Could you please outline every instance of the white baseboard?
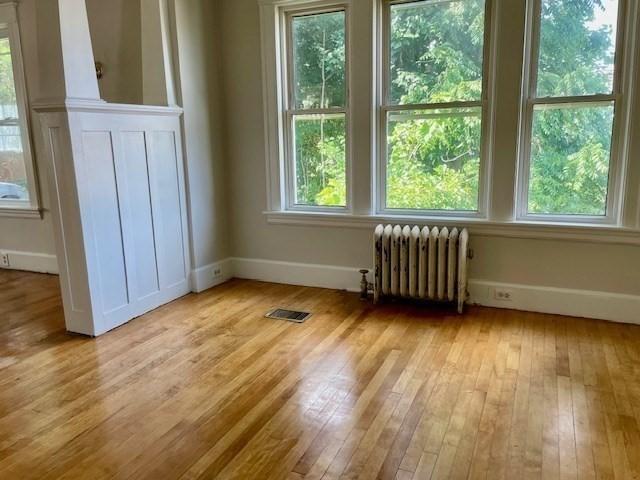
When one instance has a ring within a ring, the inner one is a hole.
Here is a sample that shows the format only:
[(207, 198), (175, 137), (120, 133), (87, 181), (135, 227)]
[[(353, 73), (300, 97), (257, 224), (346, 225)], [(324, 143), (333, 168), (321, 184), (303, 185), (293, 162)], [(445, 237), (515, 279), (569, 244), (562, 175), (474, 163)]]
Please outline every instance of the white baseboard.
[[(628, 295), (607, 292), (492, 282), (487, 280), (471, 279), (469, 283), (469, 303), (492, 307), (600, 319), (625, 323), (640, 324), (640, 296)], [(280, 283), (355, 291), (359, 291), (360, 276), (357, 268), (243, 258), (231, 258), (227, 277), (233, 277)], [(495, 289), (509, 291), (511, 299), (507, 301), (496, 299)]]
[[(469, 280), (470, 303), (497, 308), (505, 308), (518, 310), (606, 320), (624, 323), (640, 324), (640, 296), (621, 294), (608, 292), (515, 284), (499, 283), (483, 280)], [(507, 301), (496, 299), (495, 290), (509, 291), (511, 300)]]
[(336, 266), (255, 259), (243, 258), (232, 258), (234, 275), (238, 278), (258, 280), (267, 282), (326, 288), (353, 291), (359, 291), (360, 276), (358, 269)]
[(0, 267), (9, 269), (36, 272), (39, 273), (58, 274), (58, 268), (57, 259), (55, 255), (27, 252), (8, 250), (0, 250), (0, 252), (9, 256), (9, 267)]
[(195, 269), (191, 270), (191, 288), (193, 292), (198, 293), (223, 283), (234, 277), (232, 259), (229, 258), (224, 260)]

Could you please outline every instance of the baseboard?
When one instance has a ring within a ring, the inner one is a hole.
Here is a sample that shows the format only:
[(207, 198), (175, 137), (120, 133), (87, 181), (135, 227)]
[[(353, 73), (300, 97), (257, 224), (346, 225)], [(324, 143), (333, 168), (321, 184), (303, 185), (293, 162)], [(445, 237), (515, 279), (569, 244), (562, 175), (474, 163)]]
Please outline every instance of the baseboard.
[[(632, 324), (640, 324), (640, 296), (620, 294), (608, 292), (516, 284), (500, 283), (483, 280), (469, 280), (470, 303), (492, 307), (564, 315), (577, 317), (592, 318)], [(507, 301), (497, 299), (496, 290), (508, 291), (511, 299)]]
[(358, 269), (336, 266), (256, 259), (242, 258), (232, 258), (234, 276), (238, 278), (257, 280), (268, 282), (354, 291), (359, 291), (360, 278)]
[[(485, 306), (606, 320), (624, 323), (640, 324), (640, 296), (628, 295), (607, 292), (492, 282), (486, 280), (472, 279), (468, 282), (470, 296), (468, 303)], [(360, 276), (356, 268), (244, 258), (231, 258), (230, 263), (229, 277), (233, 277), (271, 282), (354, 291), (359, 291)], [(510, 301), (498, 300), (495, 294), (496, 289), (509, 291)]]
[(55, 255), (27, 252), (8, 250), (0, 250), (0, 252), (9, 256), (9, 267), (0, 267), (1, 268), (35, 272), (39, 273), (58, 274), (58, 268), (57, 259)]
[(233, 277), (234, 270), (231, 257), (224, 260), (191, 270), (191, 288), (193, 292), (198, 293), (214, 287), (227, 281)]
[[(501, 308), (606, 320), (640, 325), (640, 296), (597, 291), (517, 284), (502, 283), (479, 279), (469, 279), (469, 297), (468, 303), (497, 308)], [(201, 292), (225, 282), (234, 277), (276, 283), (345, 290), (355, 292), (359, 291), (360, 276), (358, 269), (338, 266), (243, 258), (229, 258), (198, 268), (191, 271), (191, 288), (193, 292)], [(53, 274), (58, 274), (58, 267), (55, 255), (5, 250), (1, 251), (9, 255), (10, 269)], [(509, 291), (509, 301), (497, 299), (496, 290)]]

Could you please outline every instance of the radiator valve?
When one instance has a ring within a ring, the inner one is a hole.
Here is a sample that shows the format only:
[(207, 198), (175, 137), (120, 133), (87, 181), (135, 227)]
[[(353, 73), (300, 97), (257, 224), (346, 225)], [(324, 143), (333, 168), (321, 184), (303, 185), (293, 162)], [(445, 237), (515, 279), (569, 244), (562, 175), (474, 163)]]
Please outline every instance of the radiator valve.
[(364, 269), (359, 270), (359, 271), (362, 275), (362, 276), (360, 284), (360, 299), (363, 300), (368, 300), (369, 283), (367, 279), (367, 275), (369, 271), (370, 270)]

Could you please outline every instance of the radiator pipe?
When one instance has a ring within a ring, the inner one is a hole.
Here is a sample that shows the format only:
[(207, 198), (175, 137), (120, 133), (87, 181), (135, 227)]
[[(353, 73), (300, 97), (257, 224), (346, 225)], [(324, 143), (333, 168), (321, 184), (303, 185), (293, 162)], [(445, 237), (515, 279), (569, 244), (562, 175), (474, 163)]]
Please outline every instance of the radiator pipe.
[(369, 291), (372, 290), (372, 285), (368, 282), (367, 277), (369, 270), (365, 269), (358, 270), (362, 276), (360, 284), (360, 300), (367, 300)]

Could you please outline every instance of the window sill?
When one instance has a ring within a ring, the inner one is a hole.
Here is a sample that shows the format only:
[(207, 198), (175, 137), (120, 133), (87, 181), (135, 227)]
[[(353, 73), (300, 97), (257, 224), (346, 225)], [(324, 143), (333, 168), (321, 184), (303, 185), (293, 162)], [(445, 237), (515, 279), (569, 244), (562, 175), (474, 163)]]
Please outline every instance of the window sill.
[(606, 225), (576, 224), (563, 224), (543, 222), (520, 221), (506, 222), (496, 222), (483, 219), (446, 217), (428, 217), (397, 215), (359, 215), (313, 212), (266, 211), (267, 223), (277, 225), (320, 226), (325, 227), (373, 229), (377, 225), (381, 223), (414, 224), (427, 225), (467, 227), (472, 235), (517, 238), (559, 240), (630, 245), (640, 245), (640, 230), (636, 229)]
[(17, 207), (4, 206), (0, 205), (0, 218), (21, 218), (38, 219), (42, 219), (42, 210), (38, 208), (30, 207)]

